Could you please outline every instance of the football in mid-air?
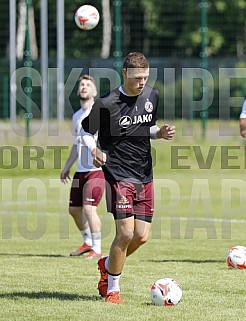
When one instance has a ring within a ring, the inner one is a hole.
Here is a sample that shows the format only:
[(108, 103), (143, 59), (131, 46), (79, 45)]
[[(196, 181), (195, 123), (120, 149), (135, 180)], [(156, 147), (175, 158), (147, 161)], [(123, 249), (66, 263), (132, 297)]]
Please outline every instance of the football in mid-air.
[(182, 295), (182, 291), (180, 286), (176, 281), (171, 278), (163, 278), (158, 280), (152, 285), (151, 290), (151, 297), (152, 301), (155, 305), (164, 306), (172, 306), (176, 305), (180, 302)]
[(100, 15), (98, 11), (94, 6), (90, 5), (83, 5), (77, 9), (75, 13), (74, 18), (76, 24), (80, 29), (85, 30), (90, 30), (96, 27), (99, 21), (100, 17)]
[(246, 269), (246, 247), (242, 246), (234, 246), (229, 249), (227, 255), (227, 263), (229, 267), (241, 269)]

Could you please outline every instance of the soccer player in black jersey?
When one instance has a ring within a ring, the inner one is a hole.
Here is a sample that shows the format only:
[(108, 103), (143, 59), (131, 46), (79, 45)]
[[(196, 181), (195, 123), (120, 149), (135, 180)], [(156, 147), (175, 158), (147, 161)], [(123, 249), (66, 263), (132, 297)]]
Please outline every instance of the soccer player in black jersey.
[[(111, 246), (109, 256), (98, 260), (98, 267), (101, 273), (101, 278), (98, 284), (99, 295), (106, 297), (107, 302), (123, 304), (120, 294), (119, 280), (126, 258), (147, 241), (154, 210), (154, 203), (153, 180), (151, 150), (150, 138), (155, 139), (162, 138), (166, 140), (171, 140), (175, 133), (175, 127), (166, 124), (159, 128), (156, 124), (158, 99), (158, 91), (146, 85), (149, 74), (149, 64), (145, 56), (138, 52), (128, 53), (123, 65), (122, 72), (124, 81), (123, 85), (96, 101), (89, 116), (82, 121), (82, 126), (84, 130), (83, 137), (85, 143), (91, 151), (96, 166), (102, 166), (107, 184), (106, 189), (107, 209), (114, 215), (116, 230), (116, 234)], [(99, 147), (96, 146), (93, 136), (98, 130)]]

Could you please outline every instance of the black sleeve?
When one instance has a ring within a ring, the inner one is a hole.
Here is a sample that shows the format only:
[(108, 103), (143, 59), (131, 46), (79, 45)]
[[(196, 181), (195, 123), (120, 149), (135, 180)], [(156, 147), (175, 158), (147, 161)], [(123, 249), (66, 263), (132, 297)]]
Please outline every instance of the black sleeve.
[(93, 135), (100, 129), (100, 118), (101, 104), (100, 100), (97, 100), (93, 105), (90, 114), (81, 122), (83, 129), (87, 132), (88, 132)]

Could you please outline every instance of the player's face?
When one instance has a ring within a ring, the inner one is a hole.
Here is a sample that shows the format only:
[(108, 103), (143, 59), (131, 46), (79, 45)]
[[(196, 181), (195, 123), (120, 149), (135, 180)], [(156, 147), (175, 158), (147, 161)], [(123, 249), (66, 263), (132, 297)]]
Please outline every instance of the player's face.
[(81, 100), (88, 100), (96, 96), (96, 89), (94, 84), (91, 80), (83, 79), (80, 82), (78, 90), (78, 95)]
[(139, 95), (142, 91), (148, 79), (149, 75), (149, 68), (128, 68), (127, 70), (123, 69), (124, 85), (124, 89), (125, 89), (127, 94), (132, 95)]

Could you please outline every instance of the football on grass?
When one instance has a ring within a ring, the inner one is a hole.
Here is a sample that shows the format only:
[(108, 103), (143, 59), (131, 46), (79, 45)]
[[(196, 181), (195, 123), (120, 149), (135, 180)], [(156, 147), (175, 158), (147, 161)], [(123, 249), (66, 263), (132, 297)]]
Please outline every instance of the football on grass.
[(176, 281), (171, 278), (163, 278), (158, 280), (152, 285), (151, 290), (151, 297), (152, 301), (155, 305), (164, 306), (172, 306), (176, 305), (180, 302), (182, 295), (182, 291), (180, 286)]
[(229, 249), (227, 255), (227, 263), (229, 267), (241, 269), (246, 269), (246, 247), (242, 246), (234, 246)]
[(78, 27), (83, 30), (89, 30), (94, 29), (97, 25), (99, 21), (100, 17), (98, 10), (93, 6), (91, 5), (83, 5), (76, 10), (74, 17), (75, 22)]

